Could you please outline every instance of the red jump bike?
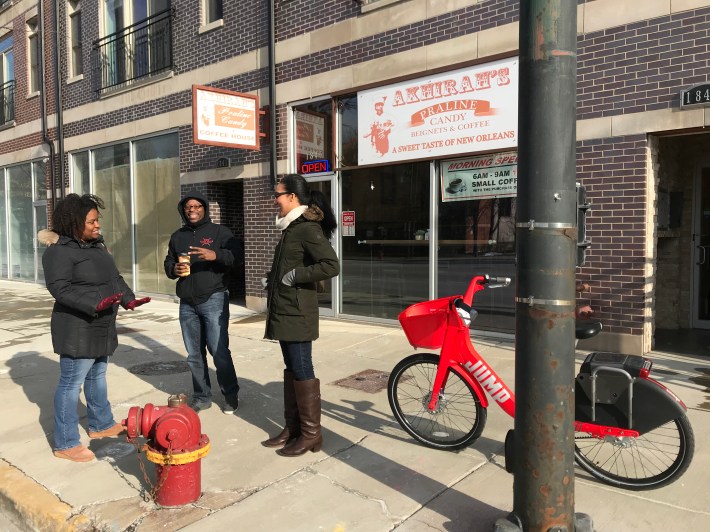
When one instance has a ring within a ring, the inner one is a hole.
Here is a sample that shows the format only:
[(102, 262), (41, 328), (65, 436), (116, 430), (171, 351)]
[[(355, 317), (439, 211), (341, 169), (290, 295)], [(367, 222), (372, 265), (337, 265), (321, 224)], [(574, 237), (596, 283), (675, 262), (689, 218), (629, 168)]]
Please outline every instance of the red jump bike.
[[(575, 461), (592, 476), (610, 485), (635, 490), (658, 488), (679, 478), (690, 465), (694, 451), (694, 437), (683, 402), (668, 389), (650, 377), (652, 362), (645, 357), (615, 353), (595, 352), (587, 356), (575, 380)], [(488, 396), (512, 417), (515, 411), (515, 395), (473, 346), (468, 325), (459, 313), (474, 319), (477, 311), (471, 309), (475, 295), (479, 290), (508, 286), (511, 279), (477, 275), (472, 279), (464, 296), (453, 296), (411, 305), (399, 315), (399, 321), (411, 345), (416, 348), (438, 349), (440, 353), (416, 353), (400, 361), (391, 372), (388, 383), (388, 399), (395, 417), (405, 431), (424, 445), (437, 449), (454, 450), (468, 446), (481, 435), (487, 418)], [(600, 322), (582, 322), (577, 331), (577, 339), (593, 336), (601, 330)]]

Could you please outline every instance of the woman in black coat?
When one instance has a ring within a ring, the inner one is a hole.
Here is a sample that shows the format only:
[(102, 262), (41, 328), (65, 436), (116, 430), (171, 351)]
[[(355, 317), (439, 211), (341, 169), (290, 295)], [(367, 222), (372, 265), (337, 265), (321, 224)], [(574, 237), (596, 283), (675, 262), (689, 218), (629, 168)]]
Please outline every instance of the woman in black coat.
[(115, 436), (126, 430), (115, 422), (107, 396), (106, 373), (108, 358), (117, 348), (116, 318), (118, 303), (130, 311), (147, 302), (150, 298), (137, 299), (120, 274), (100, 235), (99, 210), (104, 208), (102, 200), (95, 196), (70, 194), (55, 206), (52, 218), (53, 231), (43, 230), (38, 234), (39, 241), (49, 246), (42, 257), (46, 286), (55, 300), (51, 318), (51, 333), (54, 352), (60, 355), (60, 376), (54, 399), (55, 418), (54, 455), (60, 458), (81, 462), (93, 460), (95, 454), (80, 443), (77, 408), (80, 391), (83, 384), (87, 406), (88, 434), (91, 439)]
[(292, 174), (284, 177), (275, 189), (274, 198), (279, 209), (275, 225), (282, 231), (280, 240), (275, 250), (272, 266), (265, 283), (268, 291), (267, 305), (266, 338), (279, 341), (286, 368), (284, 372), (284, 405), (285, 427), (279, 434), (261, 443), (267, 447), (283, 447), (276, 452), (283, 456), (299, 456), (310, 450), (316, 452), (322, 447), (321, 420), (320, 381), (315, 376), (312, 361), (312, 342), (318, 338), (318, 326), (319, 312), (317, 296), (317, 284), (338, 275), (340, 269), (338, 259), (329, 241), (336, 227), (335, 217), (325, 196), (319, 191), (310, 191), (303, 176)]

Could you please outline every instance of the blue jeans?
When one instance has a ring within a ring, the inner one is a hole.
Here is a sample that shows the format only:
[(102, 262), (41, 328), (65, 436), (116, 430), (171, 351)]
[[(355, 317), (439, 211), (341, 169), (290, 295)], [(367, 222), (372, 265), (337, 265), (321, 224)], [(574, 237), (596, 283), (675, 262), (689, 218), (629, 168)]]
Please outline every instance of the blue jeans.
[(55, 450), (64, 450), (80, 445), (80, 439), (78, 427), (79, 421), (77, 409), (82, 383), (87, 405), (88, 430), (92, 432), (99, 432), (112, 427), (115, 423), (107, 395), (106, 371), (108, 363), (108, 356), (95, 359), (77, 359), (66, 356), (60, 356), (60, 376), (54, 399), (54, 411), (55, 427), (54, 434)]
[(314, 379), (315, 375), (312, 360), (312, 341), (302, 342), (279, 341), (282, 352), (286, 369), (293, 372), (295, 380), (300, 381)]
[(229, 313), (229, 300), (227, 292), (216, 292), (204, 303), (193, 305), (181, 300), (179, 310), (179, 316), (184, 344), (188, 354), (187, 361), (192, 373), (193, 397), (196, 402), (211, 403), (211, 388), (206, 354), (208, 350), (213, 358), (216, 369), (217, 378), (222, 394), (226, 396), (238, 395), (239, 386), (229, 347), (228, 327)]

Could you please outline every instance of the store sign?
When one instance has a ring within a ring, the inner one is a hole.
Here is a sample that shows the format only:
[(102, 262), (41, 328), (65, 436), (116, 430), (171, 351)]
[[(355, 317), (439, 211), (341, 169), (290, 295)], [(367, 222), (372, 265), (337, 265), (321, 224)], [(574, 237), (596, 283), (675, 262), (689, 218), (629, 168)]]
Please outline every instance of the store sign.
[(355, 211), (343, 211), (341, 218), (341, 236), (355, 236)]
[(681, 107), (690, 107), (710, 104), (710, 84), (701, 84), (681, 91)]
[(194, 85), (192, 93), (193, 128), (193, 143), (257, 150), (259, 149), (259, 112), (258, 99), (256, 95), (245, 94), (202, 86)]
[(358, 92), (358, 164), (364, 165), (517, 147), (518, 58), (501, 60), (438, 75)]
[(323, 160), (311, 161), (306, 161), (301, 164), (300, 171), (301, 175), (311, 174), (326, 173), (330, 172), (330, 162), (324, 158)]
[(442, 166), (443, 170), (441, 180), (442, 202), (511, 197), (517, 196), (517, 152), (505, 152), (469, 158), (443, 161)]

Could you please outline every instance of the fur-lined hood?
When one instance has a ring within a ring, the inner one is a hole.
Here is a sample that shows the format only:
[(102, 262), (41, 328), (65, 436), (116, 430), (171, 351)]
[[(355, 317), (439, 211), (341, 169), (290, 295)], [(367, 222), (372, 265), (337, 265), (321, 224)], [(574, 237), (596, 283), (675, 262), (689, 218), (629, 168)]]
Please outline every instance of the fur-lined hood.
[(324, 215), (321, 209), (316, 205), (310, 205), (306, 211), (302, 215), (306, 220), (320, 223), (324, 219)]
[(47, 229), (42, 229), (44, 230), (39, 231), (37, 236), (39, 243), (44, 245), (49, 246), (56, 244), (59, 240), (60, 236), (59, 234), (51, 230)]

